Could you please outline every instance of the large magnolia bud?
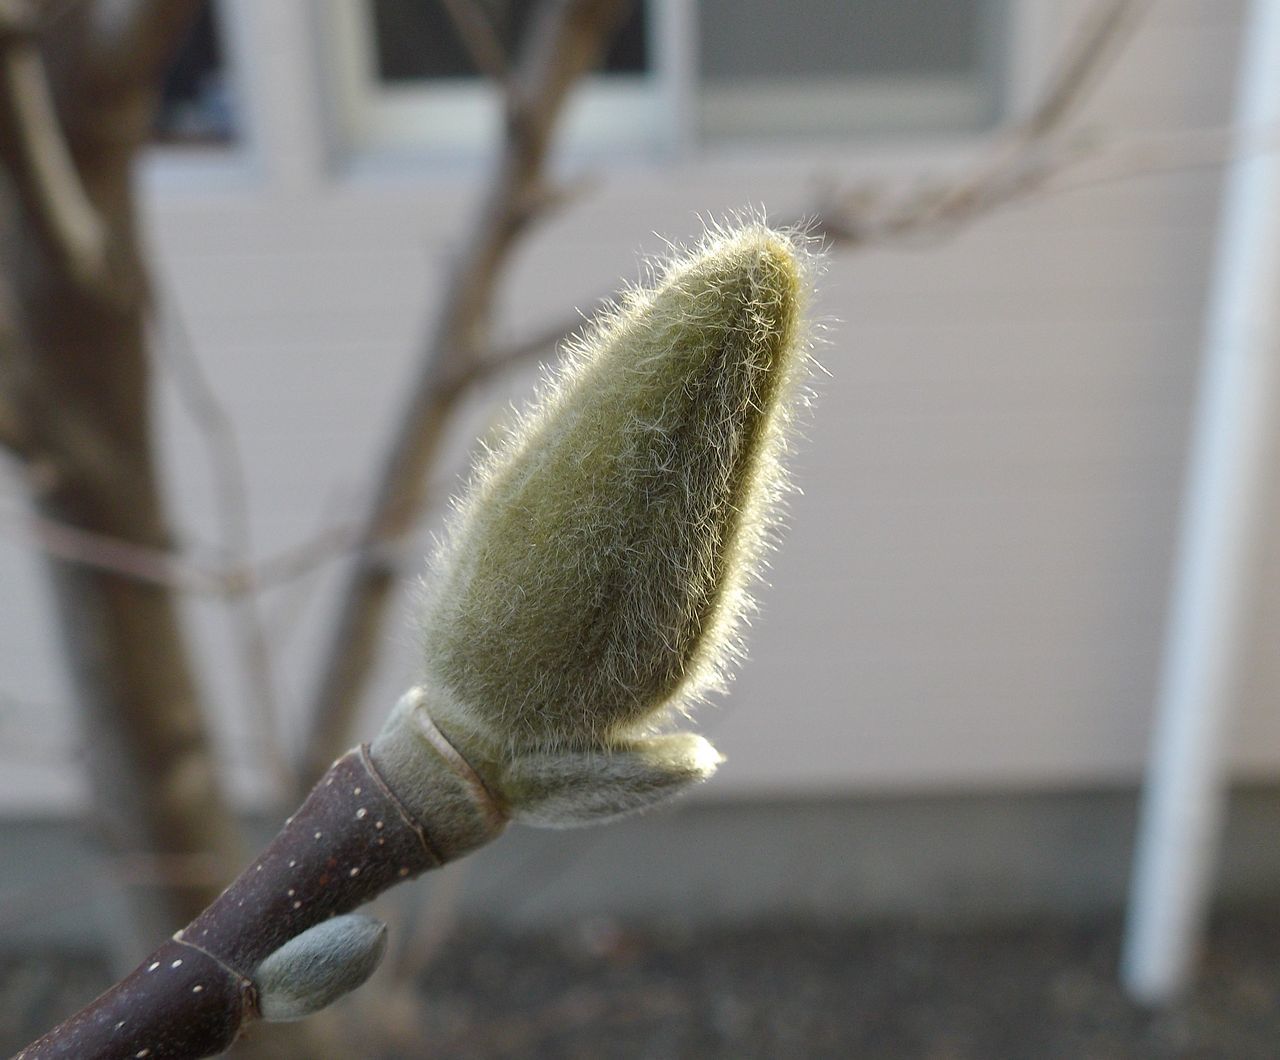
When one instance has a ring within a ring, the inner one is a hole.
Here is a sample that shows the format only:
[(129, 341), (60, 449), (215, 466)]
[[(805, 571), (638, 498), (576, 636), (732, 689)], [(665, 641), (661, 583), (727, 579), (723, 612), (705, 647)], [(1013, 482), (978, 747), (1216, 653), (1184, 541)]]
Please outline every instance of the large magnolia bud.
[(654, 733), (673, 714), (721, 682), (736, 647), (736, 627), (748, 603), (746, 590), (768, 536), (779, 486), (783, 428), (805, 357), (806, 337), (801, 317), (806, 289), (806, 258), (793, 239), (756, 223), (709, 233), (697, 250), (666, 265), (652, 286), (631, 291), (571, 346), (566, 362), (509, 434), (482, 462), (456, 512), (426, 582), (422, 616), (426, 664), (419, 700), (440, 729), (498, 790), (515, 815), (548, 825), (603, 819), (653, 802), (712, 772), (720, 758), (701, 736)]

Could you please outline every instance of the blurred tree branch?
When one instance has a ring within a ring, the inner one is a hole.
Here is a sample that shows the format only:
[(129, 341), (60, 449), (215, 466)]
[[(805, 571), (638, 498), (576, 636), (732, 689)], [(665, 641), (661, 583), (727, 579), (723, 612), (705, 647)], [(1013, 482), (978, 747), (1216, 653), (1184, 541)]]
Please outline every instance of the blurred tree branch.
[[(0, 157), (15, 193), (6, 210), (5, 310), (14, 320), (0, 373), (0, 404), (19, 414), (36, 530), (63, 558), (47, 552), (56, 608), (88, 740), (97, 749), (90, 762), (97, 820), (119, 853), (141, 857), (206, 857), (228, 874), (240, 857), (238, 831), (222, 796), (173, 590), (163, 577), (141, 582), (137, 574), (172, 574), (171, 535), (161, 499), (150, 429), (150, 372), (144, 334), (148, 290), (132, 188), (132, 163), (149, 132), (158, 94), (157, 71), (174, 51), (200, 4), (170, 0), (125, 4), (99, 0), (50, 11), (46, 5), (24, 5), (34, 19), (10, 24), (2, 42), (5, 124)], [(154, 936), (188, 920), (219, 892), (217, 880), (178, 880), (134, 889), (131, 903), (137, 935)], [(125, 31), (106, 44), (101, 32)]]
[(17, 345), (19, 338), (15, 330), (10, 299), (7, 295), (7, 286), (0, 281), (0, 449), (7, 450), (10, 456), (26, 464), (32, 456), (29, 433), (23, 408), (15, 399), (15, 392), (18, 388), (12, 378), (6, 379), (6, 373), (12, 375), (12, 367), (17, 357)]
[(246, 701), (254, 705), (252, 716), (262, 743), (264, 762), (270, 766), (275, 793), (279, 798), (292, 792), (295, 782), (293, 763), (284, 746), (273, 659), (260, 609), (258, 588), (252, 568), (254, 553), (247, 474), (236, 426), (198, 358), (174, 298), (152, 308), (168, 325), (165, 338), (156, 344), (163, 363), (167, 365), (187, 413), (202, 437), (210, 465), (219, 522), (219, 564), (212, 576), (227, 604), (231, 630), (239, 657)]
[(893, 196), (866, 185), (844, 190), (830, 188), (822, 195), (811, 229), (843, 250), (866, 243), (908, 237), (924, 232), (933, 236), (985, 214), (1010, 201), (1027, 196), (1070, 165), (1095, 152), (1096, 144), (1071, 133), (1069, 125), (1102, 75), (1134, 31), (1151, 0), (1107, 0), (1090, 9), (1027, 116), (1016, 123), (964, 173), (923, 182), (903, 196)]
[(60, 129), (44, 63), (37, 40), (38, 24), (33, 7), (11, 2), (0, 8), (0, 150), (24, 209), (58, 265), (75, 283), (100, 293), (108, 289), (105, 228), (87, 195)]
[(0, 515), (0, 526), (16, 531), (13, 536), (29, 543), (47, 556), (142, 583), (179, 592), (203, 595), (224, 593), (223, 584), (215, 572), (207, 571), (185, 561), (171, 550), (140, 546), (122, 538), (97, 533), (39, 515), (23, 513), (5, 518)]

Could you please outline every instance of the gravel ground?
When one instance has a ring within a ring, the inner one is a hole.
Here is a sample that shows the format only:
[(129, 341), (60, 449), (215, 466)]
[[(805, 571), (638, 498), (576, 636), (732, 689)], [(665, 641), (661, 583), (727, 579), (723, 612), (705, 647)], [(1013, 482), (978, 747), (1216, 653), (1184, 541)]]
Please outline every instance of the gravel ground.
[[(1115, 922), (1080, 926), (1041, 924), (976, 932), (769, 925), (710, 931), (676, 927), (636, 930), (595, 922), (562, 934), (517, 937), (465, 932), (453, 936), (422, 979), (418, 1004), (388, 1001), (377, 1012), (350, 1010), (337, 1021), (357, 1035), (332, 1053), (344, 1057), (788, 1058), (803, 1057), (982, 1058), (1280, 1058), (1280, 909), (1279, 905), (1234, 913), (1216, 922), (1198, 990), (1174, 1010), (1152, 1016), (1126, 1002), (1114, 982), (1119, 930)], [(0, 963), (0, 1045), (9, 1053), (100, 987), (101, 967), (81, 958), (49, 955), (43, 959)], [(426, 1045), (378, 1046), (378, 1036)]]

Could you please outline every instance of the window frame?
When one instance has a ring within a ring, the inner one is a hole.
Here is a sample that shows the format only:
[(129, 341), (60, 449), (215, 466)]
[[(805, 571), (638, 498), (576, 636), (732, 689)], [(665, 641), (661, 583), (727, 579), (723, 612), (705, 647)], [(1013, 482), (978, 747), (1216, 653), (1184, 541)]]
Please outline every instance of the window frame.
[(250, 75), (252, 64), (253, 0), (210, 0), (216, 6), (226, 77), (235, 87), (235, 116), (233, 136), (230, 142), (205, 144), (151, 143), (140, 154), (138, 172), (143, 191), (164, 194), (235, 190), (254, 186), (261, 177), (263, 153), (254, 104), (249, 90), (254, 79)]
[[(142, 156), (139, 175), (144, 192), (165, 200), (334, 184), (470, 177), (491, 159), (492, 141), (481, 151), (446, 156), (402, 147), (385, 151), (351, 142), (344, 132), (344, 104), (343, 71), (332, 64), (336, 8), (357, 6), (352, 0), (283, 0), (266, 6), (251, 0), (214, 0), (220, 5), (229, 76), (238, 84), (238, 135), (235, 143), (218, 148), (150, 147)], [(777, 149), (777, 141), (747, 139), (706, 142), (699, 139), (697, 109), (688, 104), (696, 92), (697, 41), (689, 30), (693, 0), (653, 0), (654, 54), (662, 65), (657, 84), (657, 106), (666, 115), (662, 143), (645, 150), (583, 153), (560, 147), (556, 165), (573, 171), (587, 162), (595, 171), (623, 173), (661, 165), (687, 174), (704, 170), (731, 172), (742, 165), (778, 167), (808, 178), (837, 171), (845, 181), (963, 163), (1001, 134), (1004, 128), (1033, 105), (1042, 90), (1047, 66), (1063, 47), (1063, 30), (1073, 23), (1070, 12), (1029, 0), (1007, 0), (1001, 119), (989, 130), (918, 133), (894, 137), (822, 137)]]
[[(468, 162), (489, 152), (501, 129), (501, 102), (498, 87), (482, 78), (448, 78), (421, 85), (387, 85), (380, 83), (374, 69), (373, 22), (367, 0), (326, 0), (322, 63), (327, 64), (330, 121), (338, 153), (348, 162), (380, 158), (406, 158), (447, 163)], [(667, 152), (676, 142), (665, 116), (670, 112), (670, 82), (676, 71), (661, 38), (662, 17), (657, 17), (650, 29), (651, 71), (643, 75), (590, 75), (569, 102), (562, 142), (569, 153), (582, 156), (632, 157)], [(434, 126), (433, 143), (425, 144), (412, 134), (427, 120)], [(669, 5), (672, 0), (649, 0), (655, 9)]]
[[(696, 10), (697, 0), (681, 2), (685, 23), (683, 30), (695, 43), (689, 61), (695, 64), (690, 74), (691, 90), (685, 104), (694, 116), (696, 140), (705, 148), (734, 143), (817, 144), (838, 139), (865, 142), (892, 137), (912, 137), (977, 135), (998, 122), (1007, 96), (1011, 0), (986, 0), (996, 9), (985, 14), (995, 25), (982, 28), (984, 77), (982, 85), (963, 75), (923, 74), (913, 76), (816, 76), (794, 82), (740, 81), (721, 86), (699, 79), (697, 36), (702, 28)], [(834, 116), (813, 121), (806, 116), (813, 112)], [(764, 120), (751, 121), (751, 115), (764, 115)]]
[[(325, 0), (321, 32), (331, 154), (339, 167), (349, 170), (381, 169), (408, 161), (467, 167), (485, 156), (497, 132), (497, 91), (490, 85), (445, 81), (414, 87), (380, 85), (373, 70), (372, 23), (366, 0)], [(742, 153), (776, 149), (783, 141), (766, 133), (708, 134), (704, 113), (708, 104), (698, 75), (697, 0), (650, 0), (651, 73), (635, 78), (618, 75), (590, 77), (570, 105), (560, 152), (568, 159), (627, 163), (641, 160), (731, 158)], [(822, 156), (848, 147), (861, 156), (912, 152), (923, 144), (946, 145), (983, 142), (1026, 102), (1022, 87), (1029, 65), (1042, 69), (1047, 34), (1057, 17), (1027, 0), (1002, 0), (998, 68), (1000, 102), (994, 123), (987, 128), (943, 128), (938, 116), (949, 111), (957, 118), (989, 104), (963, 84), (958, 98), (956, 78), (922, 78), (915, 86), (893, 79), (867, 79), (855, 100), (844, 99), (846, 113), (868, 115), (857, 132), (835, 136), (825, 130), (785, 141), (788, 152)], [(428, 113), (443, 133), (435, 144), (424, 145), (411, 134)], [(889, 100), (904, 118), (888, 130), (875, 128), (874, 116), (883, 112)], [(750, 106), (786, 107), (777, 88), (761, 88)], [(723, 100), (718, 105), (740, 112), (743, 103)], [(600, 132), (610, 127), (627, 130), (622, 138)]]

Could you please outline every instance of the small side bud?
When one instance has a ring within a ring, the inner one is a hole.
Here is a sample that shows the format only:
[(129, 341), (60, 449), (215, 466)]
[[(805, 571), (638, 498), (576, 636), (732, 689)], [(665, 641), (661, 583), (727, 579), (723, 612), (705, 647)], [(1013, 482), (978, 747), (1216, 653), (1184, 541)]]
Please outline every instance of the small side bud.
[(712, 775), (724, 759), (707, 740), (697, 734), (679, 733), (642, 738), (606, 752), (569, 752), (521, 756), (509, 763), (501, 784), (512, 804), (515, 819), (535, 826), (561, 828), (597, 823), (639, 812), (671, 798)]
[(297, 1021), (319, 1010), (363, 984), (372, 974), (383, 957), (386, 946), (386, 925), (374, 918), (361, 914), (348, 914), (325, 921), (303, 932), (269, 955), (257, 968), (253, 977), (259, 993), (259, 1009), (263, 1019), (273, 1022)]

